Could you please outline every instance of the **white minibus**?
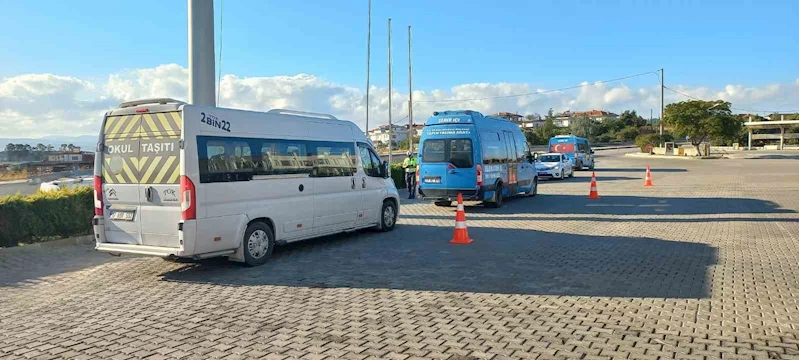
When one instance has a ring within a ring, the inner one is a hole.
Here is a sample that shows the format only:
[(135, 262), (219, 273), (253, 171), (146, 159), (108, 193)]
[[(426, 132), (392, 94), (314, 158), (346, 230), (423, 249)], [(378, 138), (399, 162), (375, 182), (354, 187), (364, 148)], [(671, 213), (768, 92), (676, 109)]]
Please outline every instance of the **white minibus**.
[(190, 105), (171, 99), (150, 99), (124, 103), (105, 115), (99, 137), (94, 169), (94, 231), (97, 251), (159, 256), (169, 259), (223, 256), (252, 266), (264, 263), (278, 244), (367, 228), (389, 231), (394, 228), (399, 212), (399, 197), (386, 163), (382, 162), (363, 132), (354, 123), (337, 119), (330, 115), (284, 110), (256, 112)]

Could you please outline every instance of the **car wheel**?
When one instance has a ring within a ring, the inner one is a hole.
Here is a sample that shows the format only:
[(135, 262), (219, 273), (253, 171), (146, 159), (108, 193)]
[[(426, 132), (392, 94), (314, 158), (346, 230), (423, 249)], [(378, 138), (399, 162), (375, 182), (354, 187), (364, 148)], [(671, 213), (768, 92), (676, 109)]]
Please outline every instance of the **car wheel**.
[(573, 168), (570, 172), (568, 177), (570, 178), (574, 177), (574, 171), (575, 171)]
[(526, 194), (529, 196), (534, 197), (537, 195), (538, 177), (534, 177), (532, 186), (531, 190)]
[(594, 165), (593, 161), (589, 167), (589, 170), (594, 170), (595, 168), (595, 163)]
[(496, 188), (495, 194), (495, 198), (493, 202), (486, 202), (487, 206), (493, 208), (497, 208), (501, 207), (503, 203), (502, 186), (500, 183)]
[(393, 230), (395, 226), (398, 215), (396, 210), (396, 206), (391, 200), (385, 200), (383, 204), (381, 211), (381, 219), (380, 230), (385, 232)]
[(273, 232), (269, 225), (262, 222), (256, 222), (249, 225), (245, 232), (243, 240), (243, 251), (246, 265), (255, 266), (261, 265), (266, 262), (271, 255), (275, 244)]
[(561, 170), (559, 180), (561, 180), (565, 179), (565, 170)]
[(442, 207), (450, 207), (452, 202), (450, 201), (436, 201), (433, 203), (437, 206)]

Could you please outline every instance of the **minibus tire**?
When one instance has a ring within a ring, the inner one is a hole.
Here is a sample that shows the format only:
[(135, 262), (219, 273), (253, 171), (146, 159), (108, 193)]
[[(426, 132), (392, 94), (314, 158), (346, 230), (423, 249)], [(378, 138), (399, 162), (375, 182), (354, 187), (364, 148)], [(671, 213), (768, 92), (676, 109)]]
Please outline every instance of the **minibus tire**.
[(538, 178), (534, 176), (532, 188), (529, 192), (526, 193), (527, 196), (534, 197), (537, 195), (538, 185)]
[(501, 184), (497, 184), (495, 192), (495, 197), (494, 201), (491, 202), (487, 202), (484, 204), (491, 208), (498, 208), (502, 206), (503, 202), (502, 190), (502, 186)]
[[(393, 230), (396, 224), (396, 221), (398, 217), (398, 212), (397, 214), (396, 206), (393, 201), (389, 200), (385, 200), (381, 208), (380, 217), (380, 231), (387, 232)], [(390, 207), (393, 214), (393, 218), (390, 222), (390, 224), (386, 224), (386, 210)]]
[[(269, 225), (259, 221), (250, 224), (246, 229), (242, 243), (245, 262), (248, 266), (256, 266), (261, 265), (266, 262), (271, 255), (275, 245), (274, 236), (273, 231)], [(250, 237), (259, 232), (260, 236), (265, 236), (265, 239), (257, 240), (254, 239), (254, 245), (257, 246), (260, 241), (266, 241), (267, 248), (265, 251), (261, 248), (258, 250), (263, 252), (258, 257), (259, 253), (252, 254), (250, 248)]]

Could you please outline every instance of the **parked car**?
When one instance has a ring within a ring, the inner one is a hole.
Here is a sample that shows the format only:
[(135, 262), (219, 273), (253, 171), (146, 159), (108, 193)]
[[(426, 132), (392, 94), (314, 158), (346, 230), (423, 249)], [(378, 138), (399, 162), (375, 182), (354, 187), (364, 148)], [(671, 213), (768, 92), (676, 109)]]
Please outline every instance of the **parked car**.
[(570, 159), (565, 154), (557, 153), (546, 153), (538, 156), (536, 166), (537, 174), (539, 178), (548, 178), (563, 179), (566, 177), (573, 177), (574, 173), (574, 168)]

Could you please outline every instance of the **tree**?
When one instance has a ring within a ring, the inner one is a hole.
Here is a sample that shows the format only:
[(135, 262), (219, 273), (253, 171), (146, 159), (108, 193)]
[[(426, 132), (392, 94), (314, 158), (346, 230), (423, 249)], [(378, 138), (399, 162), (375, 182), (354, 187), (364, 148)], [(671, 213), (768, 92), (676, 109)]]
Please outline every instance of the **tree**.
[(690, 100), (666, 105), (664, 120), (664, 125), (670, 128), (677, 137), (687, 136), (692, 144), (697, 148), (697, 152), (701, 156), (700, 144), (706, 141), (734, 139), (739, 135), (744, 122), (737, 116), (733, 115), (730, 108), (731, 104), (722, 100), (712, 101)]
[(15, 151), (15, 145), (12, 143), (8, 143), (5, 148), (7, 152), (11, 152)]
[(531, 114), (525, 115), (525, 119), (528, 121), (541, 120), (542, 118), (542, 116), (541, 115), (537, 113), (535, 113)]
[(544, 144), (544, 140), (538, 137), (538, 134), (533, 130), (525, 130), (524, 133), (526, 139), (529, 145), (542, 145)]
[(638, 115), (635, 110), (626, 110), (619, 116), (618, 120), (623, 124), (623, 127), (630, 127), (628, 126), (637, 127), (641, 127), (645, 125), (647, 121), (642, 117)]
[(615, 133), (616, 139), (619, 141), (631, 141), (635, 139), (640, 135), (640, 131), (637, 127), (629, 126)]
[(575, 117), (570, 120), (570, 129), (572, 134), (579, 137), (588, 138), (591, 133), (593, 120), (586, 117)]
[(54, 146), (50, 144), (51, 145), (47, 145), (47, 151), (51, 152), (55, 151), (55, 147)]
[(38, 143), (35, 148), (36, 150), (37, 151), (42, 152), (46, 150), (47, 148), (44, 144), (40, 143)]
[(66, 152), (68, 149), (68, 145), (66, 144), (62, 144), (61, 143), (59, 151), (60, 150), (62, 152)]

